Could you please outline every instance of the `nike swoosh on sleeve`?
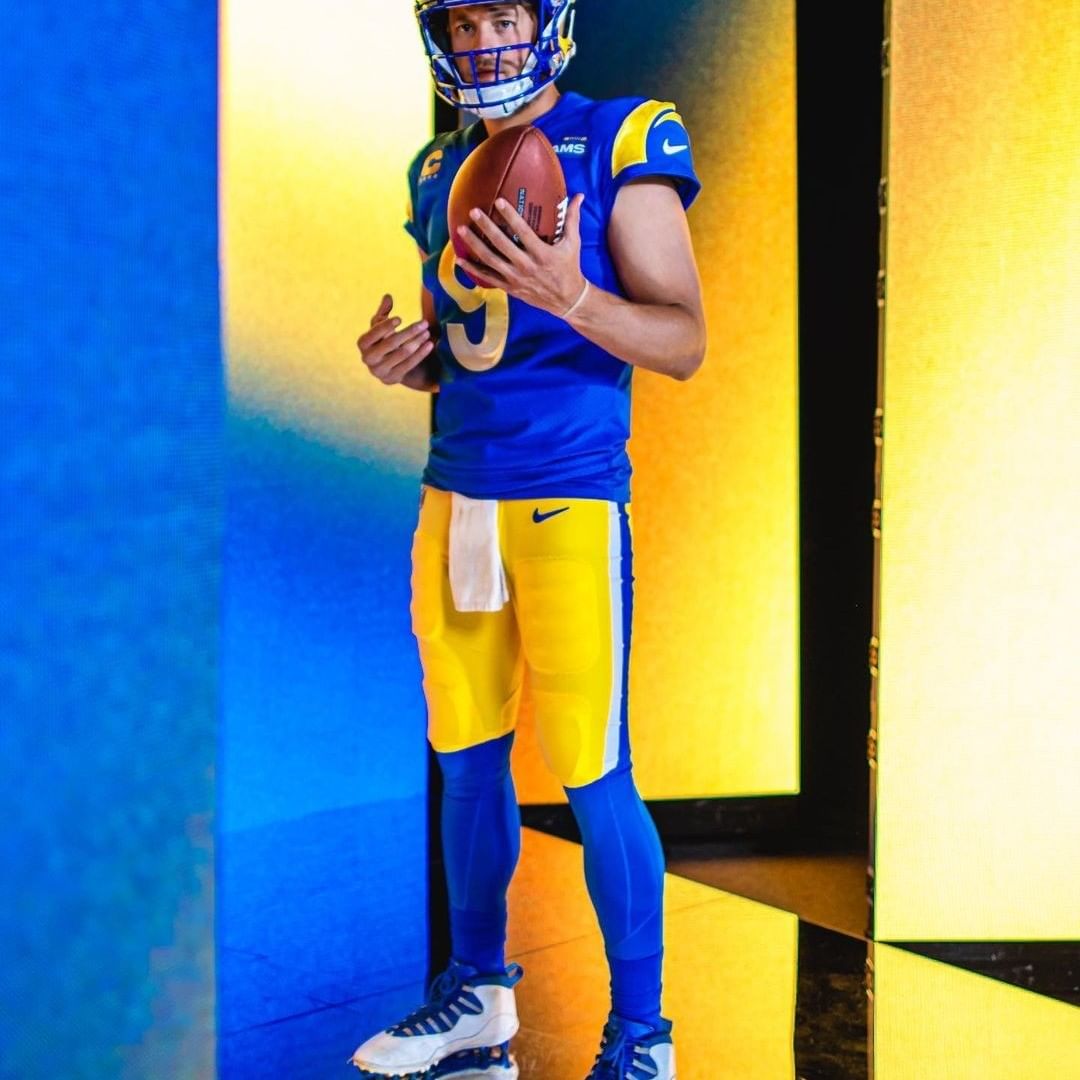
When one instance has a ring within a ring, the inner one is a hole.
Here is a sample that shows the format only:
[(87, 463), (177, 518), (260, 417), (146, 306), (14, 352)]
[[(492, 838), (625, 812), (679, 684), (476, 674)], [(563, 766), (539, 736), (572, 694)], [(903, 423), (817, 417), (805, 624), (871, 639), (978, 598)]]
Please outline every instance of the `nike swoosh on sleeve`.
[(689, 149), (688, 144), (672, 145), (666, 137), (662, 146), (664, 153), (670, 155)]

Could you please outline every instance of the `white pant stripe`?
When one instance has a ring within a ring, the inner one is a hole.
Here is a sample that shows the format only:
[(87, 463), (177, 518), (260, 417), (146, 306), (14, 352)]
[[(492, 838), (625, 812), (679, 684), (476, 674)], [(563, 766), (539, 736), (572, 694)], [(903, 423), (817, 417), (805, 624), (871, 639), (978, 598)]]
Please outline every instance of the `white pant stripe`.
[(614, 768), (618, 761), (622, 699), (626, 689), (623, 685), (623, 603), (621, 575), (622, 561), (622, 535), (618, 503), (609, 502), (609, 535), (608, 552), (610, 609), (611, 615), (612, 669), (611, 691), (605, 735), (603, 766), (603, 775)]

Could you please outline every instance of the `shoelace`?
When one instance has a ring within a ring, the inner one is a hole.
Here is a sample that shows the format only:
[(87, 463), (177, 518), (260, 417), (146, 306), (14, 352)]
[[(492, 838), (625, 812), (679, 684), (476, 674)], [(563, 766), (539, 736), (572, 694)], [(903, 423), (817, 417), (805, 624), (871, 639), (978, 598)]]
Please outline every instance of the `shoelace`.
[(442, 1011), (448, 1000), (461, 988), (461, 982), (456, 970), (452, 966), (436, 977), (429, 990), (428, 1001), (387, 1030), (393, 1033), (405, 1031), (410, 1028), (414, 1028)]
[(602, 1035), (600, 1051), (596, 1056), (593, 1069), (590, 1074), (590, 1080), (623, 1080), (619, 1069), (623, 1048), (625, 1044), (625, 1033), (619, 1029), (614, 1029), (609, 1025), (605, 1025)]
[[(644, 1078), (656, 1074), (654, 1065), (648, 1072), (642, 1070), (634, 1059), (640, 1056), (644, 1060), (647, 1052), (640, 1046), (627, 1044), (626, 1034), (622, 1029), (606, 1024), (602, 1033), (600, 1053), (596, 1057), (589, 1080), (635, 1080), (639, 1077)], [(626, 1060), (628, 1053), (631, 1060)]]

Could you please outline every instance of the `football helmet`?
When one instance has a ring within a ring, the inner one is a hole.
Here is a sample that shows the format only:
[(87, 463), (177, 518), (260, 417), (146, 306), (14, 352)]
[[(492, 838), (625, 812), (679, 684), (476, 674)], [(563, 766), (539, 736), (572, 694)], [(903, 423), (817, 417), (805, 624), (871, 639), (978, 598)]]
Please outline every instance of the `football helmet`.
[[(533, 0), (526, 4), (536, 12), (538, 37), (531, 43), (453, 52), (449, 32), (449, 12), (457, 7), (496, 2), (492, 0), (415, 0), (415, 12), (429, 60), (436, 91), (447, 102), (483, 118), (496, 118), (512, 115), (561, 75), (576, 49), (573, 39), (574, 0)], [(519, 72), (505, 76), (499, 70), (507, 53), (527, 53)], [(480, 81), (481, 67), (495, 76), (491, 81)], [(468, 77), (462, 75), (457, 62), (467, 60)]]

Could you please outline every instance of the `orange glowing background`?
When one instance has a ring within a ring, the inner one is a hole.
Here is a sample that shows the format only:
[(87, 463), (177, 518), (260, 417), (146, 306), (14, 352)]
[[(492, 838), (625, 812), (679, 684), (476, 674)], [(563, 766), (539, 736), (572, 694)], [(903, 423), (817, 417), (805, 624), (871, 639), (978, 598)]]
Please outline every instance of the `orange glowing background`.
[[(686, 120), (703, 189), (689, 216), (705, 297), (710, 345), (704, 366), (685, 384), (640, 369), (634, 372), (632, 441), (635, 615), (630, 673), (630, 728), (637, 781), (644, 797), (656, 799), (798, 792), (799, 780), (797, 213), (794, 4), (791, 0), (688, 4), (678, 28), (678, 44), (655, 78)], [(547, 770), (526, 722), (514, 763), (522, 802), (565, 802), (563, 791)], [(602, 58), (583, 56), (573, 63), (603, 63)]]
[(1080, 723), (1080, 668), (1072, 654), (1080, 592), (1078, 548), (1080, 445), (1075, 435), (1080, 382), (1080, 4), (1058, 0), (958, 0), (945, 6), (926, 0), (892, 0), (888, 122), (887, 296), (884, 332), (883, 522), (880, 554), (876, 890), (876, 936), (892, 940), (1080, 938)]

